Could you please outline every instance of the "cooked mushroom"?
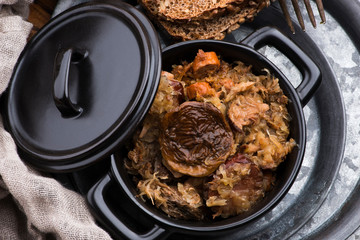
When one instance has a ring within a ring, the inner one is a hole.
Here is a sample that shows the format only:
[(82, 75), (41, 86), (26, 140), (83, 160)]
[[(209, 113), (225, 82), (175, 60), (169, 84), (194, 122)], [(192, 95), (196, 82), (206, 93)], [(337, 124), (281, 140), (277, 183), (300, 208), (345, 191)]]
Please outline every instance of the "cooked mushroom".
[(231, 152), (233, 145), (233, 135), (231, 130), (222, 113), (210, 103), (190, 102), (185, 102), (172, 112), (165, 114), (162, 124), (162, 132), (159, 138), (164, 165), (173, 171), (192, 176), (199, 177), (206, 176), (212, 173), (220, 164), (224, 162)]

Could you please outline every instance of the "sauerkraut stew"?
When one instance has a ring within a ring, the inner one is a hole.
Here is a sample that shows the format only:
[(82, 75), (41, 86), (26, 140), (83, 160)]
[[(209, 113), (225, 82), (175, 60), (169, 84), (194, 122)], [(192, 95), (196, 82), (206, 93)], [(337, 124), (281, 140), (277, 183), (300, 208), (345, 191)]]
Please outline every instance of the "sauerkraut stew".
[(177, 219), (194, 220), (210, 219), (218, 217), (227, 218), (247, 211), (271, 190), (276, 180), (276, 169), (296, 144), (289, 136), (289, 125), (290, 117), (286, 107), (288, 100), (280, 87), (277, 79), (264, 68), (264, 75), (254, 75), (250, 67), (241, 62), (228, 63), (214, 52), (206, 52), (199, 50), (193, 62), (187, 62), (174, 66), (171, 72), (162, 72), (159, 88), (153, 104), (145, 119), (133, 138), (125, 165), (138, 189), (138, 197), (150, 202), (170, 216)]

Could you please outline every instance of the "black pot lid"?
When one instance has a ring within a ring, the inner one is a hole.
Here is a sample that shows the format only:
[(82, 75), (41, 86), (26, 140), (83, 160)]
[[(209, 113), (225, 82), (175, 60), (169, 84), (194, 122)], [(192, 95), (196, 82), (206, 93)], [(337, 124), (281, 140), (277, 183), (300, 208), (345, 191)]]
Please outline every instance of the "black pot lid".
[(103, 1), (84, 4), (72, 8), (55, 18), (39, 31), (37, 35), (29, 42), (19, 59), (7, 92), (6, 103), (6, 124), (18, 147), (18, 151), (23, 160), (42, 170), (49, 171), (72, 171), (86, 166), (108, 156), (131, 134), (147, 112), (156, 93), (161, 71), (161, 50), (155, 30), (145, 16), (132, 6), (118, 1)]

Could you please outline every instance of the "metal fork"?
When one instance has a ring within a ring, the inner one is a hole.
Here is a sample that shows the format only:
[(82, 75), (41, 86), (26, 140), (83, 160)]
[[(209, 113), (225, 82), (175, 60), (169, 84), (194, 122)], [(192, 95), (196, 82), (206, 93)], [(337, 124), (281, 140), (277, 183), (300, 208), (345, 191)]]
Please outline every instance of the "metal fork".
[[(292, 32), (295, 33), (295, 30), (291, 20), (287, 5), (286, 0), (279, 0), (280, 5), (286, 19), (287, 23), (289, 26)], [(303, 31), (304, 30), (305, 32), (305, 27), (303, 18), (299, 7), (298, 0), (291, 0), (299, 23)], [(311, 22), (314, 28), (316, 28), (316, 23), (315, 19), (309, 0), (304, 0), (305, 5)], [(316, 0), (316, 4), (321, 18), (321, 22), (319, 23), (325, 23), (326, 21), (322, 0)]]

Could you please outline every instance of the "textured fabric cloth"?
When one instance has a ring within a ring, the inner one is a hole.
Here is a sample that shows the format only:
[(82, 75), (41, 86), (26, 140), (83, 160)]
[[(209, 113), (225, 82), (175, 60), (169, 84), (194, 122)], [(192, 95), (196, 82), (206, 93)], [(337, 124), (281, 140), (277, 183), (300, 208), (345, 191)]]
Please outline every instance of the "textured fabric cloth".
[[(1, 118), (0, 119), (0, 239), (77, 239), (110, 239), (110, 236), (102, 229), (96, 225), (94, 220), (90, 213), (85, 200), (81, 195), (65, 188), (54, 179), (43, 176), (23, 163), (16, 151), (16, 146), (10, 134), (4, 130)], [(24, 17), (28, 14), (30, 0), (0, 0), (0, 94), (6, 89), (18, 57), (25, 45), (32, 25), (26, 21)]]

